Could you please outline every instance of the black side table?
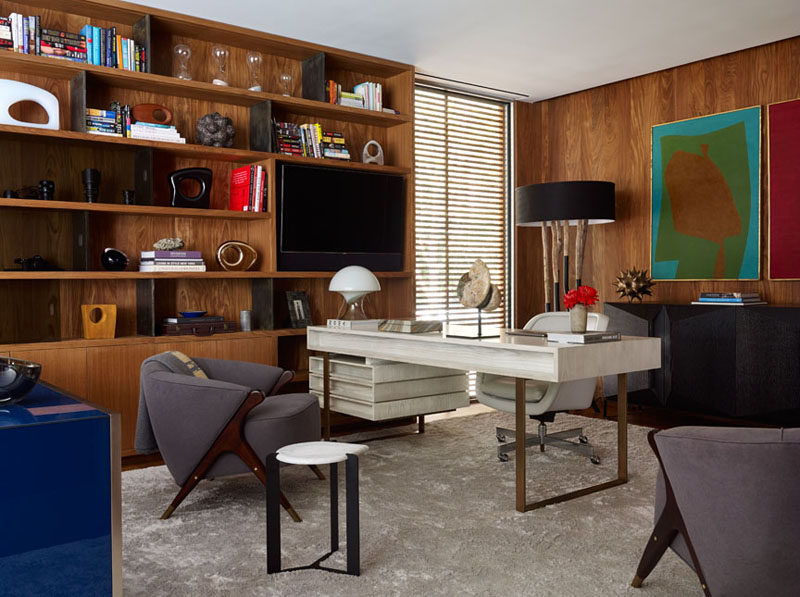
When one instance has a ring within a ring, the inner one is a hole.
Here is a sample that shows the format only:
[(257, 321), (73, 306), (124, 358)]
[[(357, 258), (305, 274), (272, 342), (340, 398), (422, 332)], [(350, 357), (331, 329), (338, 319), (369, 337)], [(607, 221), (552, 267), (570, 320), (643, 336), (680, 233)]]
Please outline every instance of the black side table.
[[(369, 450), (366, 445), (323, 441), (316, 441), (288, 445), (267, 456), (265, 465), (266, 479), (266, 518), (267, 532), (266, 536), (267, 568), (268, 574), (294, 570), (315, 569), (358, 576), (360, 572), (359, 493), (358, 484), (358, 455)], [(283, 569), (281, 567), (280, 502), (280, 462), (290, 464), (313, 465), (330, 464), (330, 498), (331, 550), (309, 565)], [(323, 566), (322, 562), (339, 550), (338, 507), (338, 463), (346, 461), (346, 541), (347, 569), (343, 570)]]

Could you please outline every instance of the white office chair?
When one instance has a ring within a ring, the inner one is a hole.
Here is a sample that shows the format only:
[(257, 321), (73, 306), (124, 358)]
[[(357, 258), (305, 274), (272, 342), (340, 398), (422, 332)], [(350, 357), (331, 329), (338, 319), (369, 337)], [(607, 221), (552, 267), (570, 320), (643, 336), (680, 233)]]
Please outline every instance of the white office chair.
[[(580, 428), (548, 434), (546, 423), (553, 421), (557, 412), (589, 408), (592, 403), (597, 378), (590, 378), (562, 383), (539, 382), (532, 380), (526, 380), (526, 415), (539, 421), (538, 435), (526, 434), (525, 446), (539, 445), (542, 452), (547, 444), (571, 450), (588, 456), (593, 464), (599, 464), (599, 459)], [(498, 410), (515, 413), (516, 379), (491, 374), (477, 373), (476, 397), (482, 403)], [(541, 331), (570, 332), (570, 312), (552, 312), (536, 315), (527, 322), (523, 329)], [(495, 433), (500, 444), (497, 454), (500, 461), (507, 461), (509, 453), (515, 450), (516, 442), (505, 443), (507, 438), (514, 438), (513, 430), (498, 427)], [(608, 316), (596, 313), (588, 313), (587, 331), (606, 331), (609, 320)], [(577, 436), (578, 443), (568, 440)]]

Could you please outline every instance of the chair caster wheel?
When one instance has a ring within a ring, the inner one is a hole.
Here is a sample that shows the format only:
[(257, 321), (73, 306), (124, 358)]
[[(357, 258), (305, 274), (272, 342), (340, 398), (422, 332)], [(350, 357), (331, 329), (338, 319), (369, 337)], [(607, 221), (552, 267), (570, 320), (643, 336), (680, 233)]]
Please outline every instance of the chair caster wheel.
[(578, 439), (581, 444), (588, 444), (588, 438), (584, 435), (580, 435), (579, 434)]
[(500, 454), (498, 454), (498, 460), (502, 462), (506, 462), (510, 459), (509, 458), (508, 454), (502, 453)]
[(601, 461), (600, 461), (599, 457), (595, 456), (591, 456), (590, 459), (591, 463), (595, 465), (599, 465)]
[(501, 433), (497, 433), (496, 436), (497, 441), (501, 443), (507, 442), (506, 441), (506, 437), (505, 435)]

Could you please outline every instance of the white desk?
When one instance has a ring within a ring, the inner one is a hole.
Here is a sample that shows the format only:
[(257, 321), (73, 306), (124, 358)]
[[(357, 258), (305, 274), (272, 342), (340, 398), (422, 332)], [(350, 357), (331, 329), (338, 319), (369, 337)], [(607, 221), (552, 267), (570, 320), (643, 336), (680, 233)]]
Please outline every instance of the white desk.
[(526, 502), (526, 480), (525, 441), (516, 441), (516, 509), (521, 512), (581, 496), (627, 482), (627, 373), (658, 368), (661, 364), (660, 340), (656, 338), (624, 337), (622, 341), (582, 345), (548, 343), (543, 338), (512, 336), (479, 340), (443, 337), (439, 334), (409, 334), (337, 329), (311, 325), (307, 330), (308, 349), (323, 352), (323, 422), (325, 439), (330, 438), (330, 376), (329, 353), (337, 353), (496, 374), (517, 378), (515, 423), (516, 437), (523, 437), (526, 423), (524, 404), (525, 396), (524, 379), (559, 382), (618, 374), (618, 473), (616, 479), (533, 503)]

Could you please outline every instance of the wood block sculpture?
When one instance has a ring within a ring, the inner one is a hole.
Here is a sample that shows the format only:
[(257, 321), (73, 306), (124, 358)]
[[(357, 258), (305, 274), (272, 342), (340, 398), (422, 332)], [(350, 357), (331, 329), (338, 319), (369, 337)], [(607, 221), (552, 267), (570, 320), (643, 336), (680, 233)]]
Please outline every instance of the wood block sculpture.
[(115, 337), (117, 306), (113, 304), (90, 304), (86, 305), (81, 305), (84, 339), (110, 339)]

